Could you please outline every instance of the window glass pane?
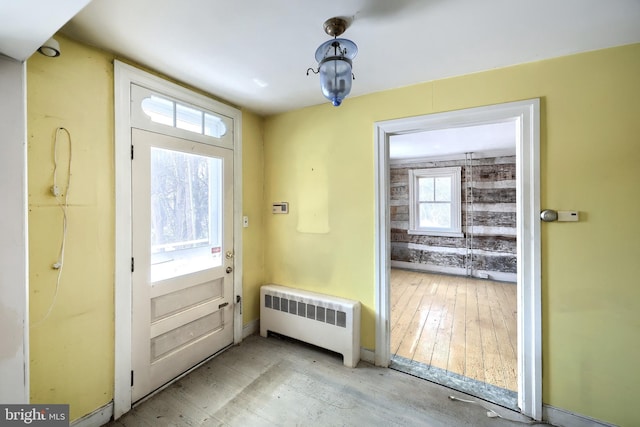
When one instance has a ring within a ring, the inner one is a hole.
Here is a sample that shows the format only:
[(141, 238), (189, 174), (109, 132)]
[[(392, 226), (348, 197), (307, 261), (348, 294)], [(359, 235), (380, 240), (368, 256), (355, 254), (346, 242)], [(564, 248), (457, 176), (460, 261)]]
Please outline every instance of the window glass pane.
[(436, 228), (451, 228), (451, 204), (447, 203), (421, 203), (419, 207), (419, 227)]
[(174, 116), (173, 111), (175, 103), (169, 100), (152, 95), (152, 96), (143, 100), (141, 106), (144, 113), (149, 116), (152, 121), (158, 123), (170, 126), (174, 126), (173, 120)]
[(434, 201), (434, 178), (419, 178), (419, 201)]
[(451, 177), (436, 177), (435, 180), (435, 201), (451, 201)]
[(222, 160), (208, 157), (152, 147), (151, 152), (151, 216), (150, 220), (151, 234), (151, 278), (152, 282), (195, 272), (222, 265), (221, 229), (222, 223), (221, 199), (222, 189)]
[(182, 105), (178, 104), (176, 106), (176, 127), (182, 129), (197, 133), (202, 134), (202, 118), (203, 112), (199, 110)]
[(204, 135), (220, 138), (225, 135), (227, 130), (225, 124), (220, 118), (210, 114), (205, 113)]

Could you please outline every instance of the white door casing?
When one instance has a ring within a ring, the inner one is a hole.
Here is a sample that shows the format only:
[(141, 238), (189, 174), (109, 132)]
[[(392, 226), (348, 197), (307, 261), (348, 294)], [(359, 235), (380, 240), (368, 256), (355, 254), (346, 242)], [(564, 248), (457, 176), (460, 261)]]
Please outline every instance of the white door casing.
[(0, 248), (0, 267), (2, 271), (0, 282), (0, 335), (2, 339), (2, 349), (0, 353), (0, 377), (2, 381), (0, 388), (0, 401), (4, 404), (29, 404), (30, 389), (29, 364), (29, 314), (28, 223), (27, 190), (26, 75), (26, 63), (0, 56), (0, 128), (3, 136), (2, 153), (0, 157), (0, 190), (4, 198), (0, 209), (0, 232), (5, 243)]
[[(132, 275), (132, 401), (137, 401), (209, 357), (233, 343), (233, 154), (232, 150), (133, 128), (132, 139), (135, 154), (132, 160), (132, 188), (133, 258), (135, 262)], [(179, 232), (190, 237), (175, 238)]]
[[(114, 419), (118, 418), (131, 409), (132, 401), (131, 373), (132, 369), (131, 323), (132, 295), (131, 259), (132, 255), (132, 211), (131, 130), (134, 126), (135, 105), (132, 101), (132, 88), (138, 86), (201, 109), (214, 112), (230, 119), (232, 137), (213, 144), (233, 151), (233, 245), (234, 249), (233, 266), (233, 296), (242, 296), (242, 175), (241, 112), (234, 108), (116, 60), (114, 66), (115, 124), (115, 219), (116, 243), (115, 266), (115, 351), (114, 384)], [(238, 344), (242, 338), (242, 327), (241, 304), (234, 299), (230, 304), (233, 315), (233, 341)], [(159, 125), (153, 124), (149, 130), (159, 132)], [(168, 134), (180, 137), (179, 131), (171, 130)], [(194, 134), (197, 141), (199, 136)]]
[(541, 301), (541, 263), (539, 214), (540, 208), (540, 99), (527, 100), (468, 109), (379, 122), (374, 124), (375, 166), (375, 288), (376, 332), (375, 365), (388, 367), (391, 357), (390, 348), (390, 223), (388, 203), (389, 197), (389, 136), (439, 129), (509, 121), (516, 122), (517, 214), (517, 271), (518, 291), (517, 299), (518, 333), (518, 404), (522, 413), (536, 420), (542, 420)]

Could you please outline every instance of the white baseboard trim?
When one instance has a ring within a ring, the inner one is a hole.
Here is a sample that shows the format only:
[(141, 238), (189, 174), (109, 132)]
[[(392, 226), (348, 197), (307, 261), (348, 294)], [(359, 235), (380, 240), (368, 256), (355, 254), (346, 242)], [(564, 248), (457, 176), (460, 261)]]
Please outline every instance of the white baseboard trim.
[(259, 319), (250, 322), (243, 326), (242, 334), (242, 338), (244, 339), (251, 335), (255, 334), (259, 332)]
[[(451, 267), (446, 267), (430, 264), (414, 263), (402, 261), (392, 261), (390, 263), (392, 268), (398, 268), (410, 270), (424, 271), (426, 272), (466, 276), (467, 271), (463, 268)], [(510, 282), (514, 283), (517, 282), (517, 275), (514, 273), (504, 273), (492, 271), (480, 270), (476, 270), (473, 277), (486, 278), (492, 280), (504, 282)]]
[(364, 348), (361, 347), (360, 352), (360, 359), (363, 361), (373, 364), (375, 363), (375, 355), (374, 351)]
[(616, 427), (615, 425), (594, 419), (593, 418), (578, 414), (549, 405), (543, 404), (543, 419), (553, 425), (560, 427)]
[(113, 415), (113, 400), (107, 404), (88, 414), (70, 423), (70, 427), (98, 427), (102, 426), (110, 421)]

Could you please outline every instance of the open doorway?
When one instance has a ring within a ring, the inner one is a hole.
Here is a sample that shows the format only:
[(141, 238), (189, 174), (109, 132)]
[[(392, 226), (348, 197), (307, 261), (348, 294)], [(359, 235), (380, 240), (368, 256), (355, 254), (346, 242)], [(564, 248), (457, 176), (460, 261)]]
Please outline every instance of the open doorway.
[(374, 124), (375, 164), (375, 287), (376, 333), (375, 364), (381, 366), (389, 366), (391, 361), (391, 246), (390, 241), (391, 227), (389, 202), (391, 191), (389, 147), (392, 136), (433, 130), (459, 128), (493, 123), (514, 122), (516, 130), (516, 181), (517, 285), (517, 405), (522, 413), (536, 420), (542, 419), (541, 303), (540, 284), (540, 198), (539, 194), (540, 168), (540, 100), (528, 100), (380, 122)]
[(390, 192), (389, 204), (390, 228), (391, 368), (418, 376), (517, 410), (517, 263), (516, 154), (517, 124), (514, 120), (424, 131), (391, 136), (389, 140)]

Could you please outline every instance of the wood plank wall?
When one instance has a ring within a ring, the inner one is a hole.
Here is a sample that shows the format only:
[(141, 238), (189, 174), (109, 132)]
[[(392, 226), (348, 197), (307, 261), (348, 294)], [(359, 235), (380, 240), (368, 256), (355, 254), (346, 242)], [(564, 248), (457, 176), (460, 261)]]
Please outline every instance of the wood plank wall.
[(391, 258), (393, 266), (456, 274), (465, 274), (467, 270), (467, 262), (471, 260), (466, 247), (470, 239), (465, 238), (413, 235), (408, 233), (409, 217), (409, 202), (408, 173), (410, 169), (419, 169), (458, 166), (462, 166), (462, 225), (465, 236), (473, 235), (472, 252), (472, 266), (475, 273), (499, 280), (516, 281), (516, 169), (515, 156), (473, 159), (473, 208), (470, 212), (474, 219), (467, 224), (467, 198), (472, 180), (466, 168), (464, 159), (445, 161), (421, 160), (397, 163), (392, 162), (390, 170), (391, 188), (390, 212), (391, 216)]

